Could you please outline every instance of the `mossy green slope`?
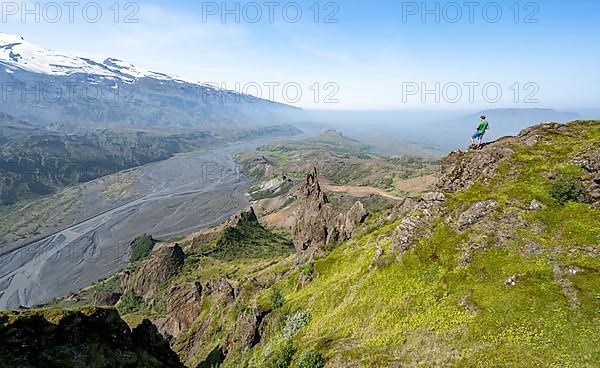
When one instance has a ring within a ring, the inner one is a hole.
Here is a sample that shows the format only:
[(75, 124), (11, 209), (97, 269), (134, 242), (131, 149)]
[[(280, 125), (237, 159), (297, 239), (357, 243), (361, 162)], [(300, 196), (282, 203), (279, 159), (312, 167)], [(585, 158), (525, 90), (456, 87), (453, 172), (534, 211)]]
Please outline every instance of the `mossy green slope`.
[[(342, 245), (326, 257), (314, 263), (313, 281), (303, 288), (298, 287), (299, 271), (294, 271), (272, 287), (282, 292), (285, 302), (282, 307), (271, 312), (272, 327), (266, 329), (260, 343), (244, 354), (228, 357), (229, 366), (294, 366), (304, 350), (311, 349), (321, 353), (332, 367), (449, 366), (474, 367), (596, 367), (600, 359), (600, 261), (598, 257), (600, 234), (600, 210), (588, 204), (573, 201), (562, 204), (551, 196), (552, 177), (557, 175), (584, 180), (587, 174), (573, 163), (574, 159), (597, 149), (600, 141), (600, 122), (578, 122), (548, 134), (532, 147), (514, 146), (515, 153), (501, 165), (497, 173), (487, 184), (479, 183), (464, 191), (448, 195), (444, 218), (438, 219), (416, 246), (401, 256), (389, 252), (393, 232), (401, 220), (365, 230), (362, 235)], [(474, 203), (486, 200), (497, 201), (498, 207), (486, 223), (463, 231), (457, 230), (449, 223)], [(292, 338), (283, 337), (286, 319), (299, 311), (308, 312), (311, 320)], [(377, 244), (386, 251), (388, 259), (380, 268), (370, 268)], [(256, 296), (257, 303), (269, 310), (272, 288)], [(469, 262), (463, 263), (464, 247), (471, 242), (482, 245), (470, 254)], [(503, 238), (486, 228), (497, 224), (499, 228), (509, 225), (509, 235)], [(533, 199), (539, 201), (543, 208), (534, 212), (527, 209)], [(524, 250), (528, 244), (536, 244), (538, 251), (528, 254)], [(290, 358), (281, 363), (281, 356), (290, 353), (290, 344), (294, 349)], [(515, 285), (505, 285), (511, 276), (518, 280)]]

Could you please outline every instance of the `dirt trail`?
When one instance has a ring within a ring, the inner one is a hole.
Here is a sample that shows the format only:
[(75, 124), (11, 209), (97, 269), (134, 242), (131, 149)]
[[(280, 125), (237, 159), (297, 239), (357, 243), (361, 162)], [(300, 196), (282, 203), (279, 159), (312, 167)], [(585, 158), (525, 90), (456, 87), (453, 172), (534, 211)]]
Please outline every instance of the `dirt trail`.
[(379, 195), (379, 196), (394, 200), (402, 200), (402, 198), (391, 194), (384, 191), (378, 188), (371, 187), (353, 186), (337, 186), (329, 184), (323, 183), (321, 185), (324, 191), (326, 192), (328, 191), (340, 193), (346, 193), (350, 195), (356, 196), (360, 196), (360, 197), (372, 194)]
[(403, 180), (396, 182), (396, 189), (409, 193), (420, 192), (427, 190), (430, 187), (437, 182), (438, 178), (436, 175), (432, 174), (426, 176), (416, 177)]

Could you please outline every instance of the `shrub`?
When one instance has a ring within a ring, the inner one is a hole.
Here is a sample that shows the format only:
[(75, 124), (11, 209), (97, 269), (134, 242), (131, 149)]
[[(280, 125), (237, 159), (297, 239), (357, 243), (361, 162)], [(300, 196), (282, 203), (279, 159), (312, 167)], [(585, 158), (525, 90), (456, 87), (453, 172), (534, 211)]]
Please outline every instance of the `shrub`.
[(302, 352), (298, 360), (297, 368), (323, 368), (325, 365), (325, 360), (321, 354), (311, 349), (307, 349)]
[(265, 368), (285, 368), (289, 367), (295, 352), (295, 349), (291, 343), (287, 342), (282, 348), (274, 352), (269, 360), (265, 363)]
[(564, 204), (569, 201), (574, 201), (578, 198), (581, 193), (581, 188), (576, 180), (562, 177), (555, 180), (549, 190), (550, 195), (560, 204)]
[(315, 272), (315, 268), (314, 261), (310, 261), (300, 266), (300, 273), (305, 276), (307, 277), (311, 277), (313, 276)]
[(137, 312), (144, 309), (146, 307), (143, 299), (132, 292), (128, 290), (121, 298), (117, 305), (117, 309), (120, 315), (124, 315)]
[(301, 329), (309, 323), (310, 319), (310, 314), (304, 311), (299, 311), (289, 317), (283, 329), (283, 335), (286, 339), (290, 339), (294, 337), (298, 332)]
[(137, 262), (147, 257), (151, 252), (155, 244), (154, 239), (149, 235), (145, 234), (138, 237), (131, 243), (130, 247), (131, 247), (129, 259), (132, 264)]
[(272, 309), (278, 309), (282, 307), (285, 303), (285, 299), (283, 293), (278, 289), (274, 289), (271, 298)]

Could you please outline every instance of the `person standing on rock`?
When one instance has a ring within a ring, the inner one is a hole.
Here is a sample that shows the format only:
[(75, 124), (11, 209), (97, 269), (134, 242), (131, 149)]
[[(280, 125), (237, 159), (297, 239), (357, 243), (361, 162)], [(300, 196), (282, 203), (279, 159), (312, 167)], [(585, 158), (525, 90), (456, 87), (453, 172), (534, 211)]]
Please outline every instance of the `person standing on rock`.
[(489, 128), (489, 124), (486, 119), (486, 116), (481, 116), (480, 119), (481, 119), (476, 132), (471, 138), (471, 145), (474, 146), (475, 144), (475, 140), (477, 140), (477, 147), (479, 147), (482, 143), (483, 138), (485, 134)]

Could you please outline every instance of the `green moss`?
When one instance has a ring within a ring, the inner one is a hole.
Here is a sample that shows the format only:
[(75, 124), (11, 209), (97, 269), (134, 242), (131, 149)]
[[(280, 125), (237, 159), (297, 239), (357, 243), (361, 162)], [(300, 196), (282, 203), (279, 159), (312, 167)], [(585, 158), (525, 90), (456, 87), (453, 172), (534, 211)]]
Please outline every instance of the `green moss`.
[(219, 235), (210, 241), (203, 244), (198, 245), (194, 251), (206, 256), (225, 261), (231, 261), (239, 259), (247, 259), (270, 258), (290, 255), (294, 249), (290, 239), (286, 233), (276, 232), (270, 230), (263, 227), (257, 222), (242, 222), (236, 227), (227, 226)]
[(274, 352), (270, 358), (267, 361), (264, 366), (266, 368), (285, 368), (289, 367), (295, 352), (295, 349), (292, 343), (288, 343), (284, 344), (281, 348)]
[(279, 309), (283, 307), (285, 303), (285, 298), (281, 290), (279, 289), (273, 289), (271, 297), (271, 305), (273, 310)]
[(131, 263), (136, 263), (146, 258), (151, 252), (155, 244), (154, 239), (149, 235), (145, 234), (138, 237), (132, 242), (130, 250), (130, 254), (129, 258)]
[(325, 360), (321, 354), (311, 349), (305, 349), (300, 355), (298, 359), (297, 368), (323, 368), (325, 365)]

